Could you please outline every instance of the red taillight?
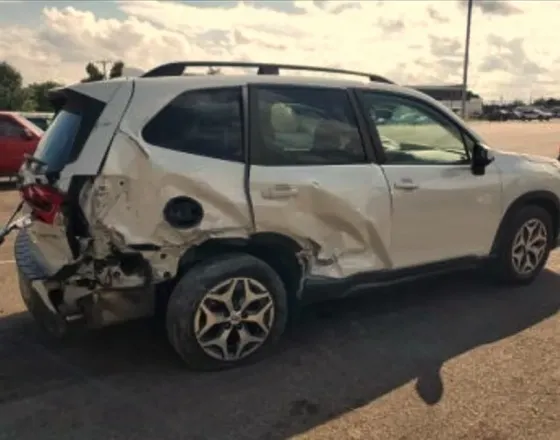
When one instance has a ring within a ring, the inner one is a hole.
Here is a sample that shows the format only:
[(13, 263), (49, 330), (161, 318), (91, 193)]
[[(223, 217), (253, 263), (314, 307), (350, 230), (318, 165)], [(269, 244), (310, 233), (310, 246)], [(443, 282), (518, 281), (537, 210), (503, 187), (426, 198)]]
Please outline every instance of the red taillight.
[(55, 189), (44, 185), (28, 185), (21, 189), (22, 198), (29, 204), (33, 211), (33, 214), (35, 218), (48, 224), (53, 224), (58, 211), (59, 213), (64, 200), (64, 195), (59, 192)]

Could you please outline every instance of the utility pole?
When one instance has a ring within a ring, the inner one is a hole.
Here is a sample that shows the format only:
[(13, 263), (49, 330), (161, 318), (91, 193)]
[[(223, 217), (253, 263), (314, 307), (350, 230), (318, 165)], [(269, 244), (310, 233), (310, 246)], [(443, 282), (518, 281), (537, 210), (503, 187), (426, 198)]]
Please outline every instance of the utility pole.
[(473, 0), (468, 0), (467, 13), (467, 21), (466, 34), (465, 47), (463, 69), (463, 75), (461, 111), (461, 115), (464, 120), (466, 117), (466, 108), (467, 94), (468, 72), (470, 45), (471, 24), (473, 4)]
[(101, 64), (102, 66), (102, 70), (104, 79), (107, 79), (107, 66), (108, 64), (112, 64), (112, 62), (111, 60), (103, 59), (102, 60), (94, 61), (94, 63)]

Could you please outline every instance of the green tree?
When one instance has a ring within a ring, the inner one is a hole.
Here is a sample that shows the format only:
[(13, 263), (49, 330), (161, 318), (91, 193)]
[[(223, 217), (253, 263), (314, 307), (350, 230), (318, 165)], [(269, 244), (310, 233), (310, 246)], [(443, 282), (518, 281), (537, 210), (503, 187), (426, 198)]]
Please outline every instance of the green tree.
[(113, 64), (110, 70), (109, 74), (109, 78), (113, 79), (114, 78), (121, 77), (123, 74), (124, 64), (125, 63), (119, 60), (114, 63)]
[(86, 66), (85, 69), (87, 76), (87, 77), (81, 80), (82, 83), (99, 81), (104, 79), (104, 75), (101, 71), (93, 62), (89, 62)]
[(6, 62), (0, 62), (0, 110), (16, 111), (17, 110), (33, 110), (35, 105), (32, 98), (23, 86), (23, 79), (21, 73), (13, 66)]
[(46, 81), (39, 83), (33, 83), (26, 87), (29, 96), (35, 104), (35, 111), (44, 112), (50, 112), (54, 111), (54, 110), (47, 96), (49, 90), (55, 88), (63, 86), (55, 81)]
[[(86, 74), (87, 74), (86, 78), (82, 79), (81, 82), (93, 82), (102, 80), (107, 79), (107, 74), (105, 70), (105, 64), (104, 64), (103, 71), (97, 66), (95, 62), (89, 62), (85, 67)], [(124, 62), (119, 60), (113, 63), (112, 64), (108, 74), (108, 78), (114, 78), (121, 77), (125, 66)], [(103, 63), (108, 63), (104, 60)]]

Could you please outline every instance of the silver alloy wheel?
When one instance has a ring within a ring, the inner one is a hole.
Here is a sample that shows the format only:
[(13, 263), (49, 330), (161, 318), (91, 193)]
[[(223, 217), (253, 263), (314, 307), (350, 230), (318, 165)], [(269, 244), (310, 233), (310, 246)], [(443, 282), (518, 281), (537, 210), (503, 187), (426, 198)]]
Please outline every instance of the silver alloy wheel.
[(251, 278), (230, 278), (214, 287), (204, 295), (196, 311), (194, 321), (194, 331), (198, 344), (208, 356), (225, 361), (237, 361), (246, 357), (259, 348), (266, 340), (274, 323), (275, 311), (273, 298), (266, 288), (259, 282)]
[(527, 275), (533, 272), (539, 265), (546, 252), (548, 244), (548, 235), (547, 228), (541, 220), (534, 218), (525, 222), (520, 228), (514, 238), (512, 249), (512, 265), (514, 270), (520, 275)]

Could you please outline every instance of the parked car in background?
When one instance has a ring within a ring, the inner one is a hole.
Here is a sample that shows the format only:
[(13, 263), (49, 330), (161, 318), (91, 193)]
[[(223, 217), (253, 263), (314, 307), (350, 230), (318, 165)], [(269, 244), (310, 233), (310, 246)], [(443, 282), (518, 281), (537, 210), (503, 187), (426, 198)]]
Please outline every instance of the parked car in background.
[(53, 113), (45, 112), (20, 112), (19, 114), (27, 119), (33, 123), (41, 129), (41, 130), (46, 131), (54, 115)]
[(560, 107), (553, 107), (555, 108), (551, 108), (550, 111), (553, 117), (556, 118), (560, 118)]
[(518, 119), (518, 115), (511, 111), (507, 109), (496, 108), (488, 111), (484, 113), (484, 119), (491, 121), (505, 121), (514, 120)]
[(552, 117), (552, 113), (546, 111), (535, 107), (526, 106), (528, 107), (517, 107), (513, 112), (517, 115), (520, 120), (525, 121), (537, 120), (540, 121), (549, 121)]
[(38, 143), (43, 134), (43, 130), (16, 112), (0, 112), (0, 177), (13, 177), (17, 174), (24, 160), (26, 154), (33, 155), (36, 149)]

